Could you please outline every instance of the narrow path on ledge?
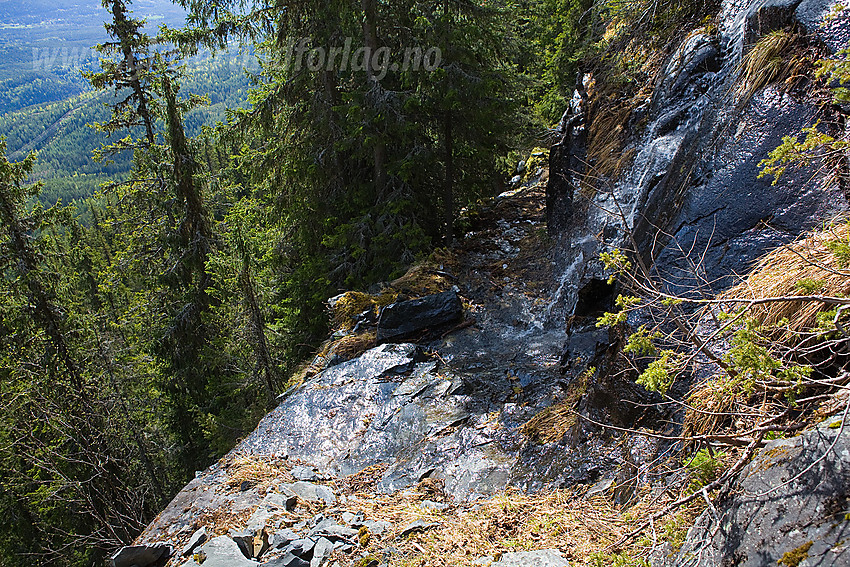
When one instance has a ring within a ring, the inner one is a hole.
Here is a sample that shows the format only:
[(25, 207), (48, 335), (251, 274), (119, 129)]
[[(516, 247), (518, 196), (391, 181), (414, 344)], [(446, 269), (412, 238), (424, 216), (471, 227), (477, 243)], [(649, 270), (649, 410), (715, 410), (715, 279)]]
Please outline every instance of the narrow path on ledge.
[[(243, 556), (258, 557), (269, 565), (323, 565), (315, 550), (295, 549), (287, 539), (308, 539), (324, 553), (346, 554), (357, 548), (359, 533), (400, 535), (407, 531), (428, 531), (430, 525), (410, 523), (425, 509), (440, 511), (515, 487), (525, 490), (556, 488), (585, 479), (595, 466), (583, 449), (529, 439), (522, 427), (528, 420), (569, 395), (569, 385), (562, 379), (559, 362), (565, 338), (563, 315), (552, 309), (557, 279), (551, 244), (545, 232), (543, 182), (504, 195), (469, 217), (471, 229), (440, 268), (452, 277), (466, 306), (466, 324), (427, 344), (384, 344), (352, 360), (327, 368), (290, 393), (232, 453), (190, 482), (138, 540), (145, 543), (170, 542), (177, 552), (168, 565), (198, 565), (200, 558), (178, 557), (194, 533), (203, 527), (213, 540), (201, 548), (223, 560), (204, 565), (242, 565), (225, 558), (240, 544)], [(394, 522), (371, 521), (406, 499), (416, 503), (413, 515), (399, 511)]]

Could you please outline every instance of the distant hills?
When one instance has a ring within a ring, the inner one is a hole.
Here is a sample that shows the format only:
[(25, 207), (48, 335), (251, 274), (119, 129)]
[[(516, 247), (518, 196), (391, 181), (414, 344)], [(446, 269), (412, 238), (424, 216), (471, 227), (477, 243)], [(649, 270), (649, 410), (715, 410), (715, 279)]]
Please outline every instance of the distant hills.
[[(71, 3), (54, 0), (0, 0), (0, 114), (33, 105), (64, 100), (85, 91), (88, 85), (80, 79), (80, 70), (88, 65), (96, 64), (97, 58), (91, 48), (107, 39), (103, 22), (111, 16), (98, 0), (86, 0)], [(161, 25), (180, 26), (184, 22), (185, 12), (168, 0), (140, 0), (132, 5), (136, 15), (148, 19), (151, 29)]]
[[(118, 156), (112, 164), (96, 164), (91, 157), (92, 151), (108, 140), (87, 125), (107, 118), (108, 93), (94, 93), (80, 72), (99, 68), (97, 52), (93, 51), (94, 46), (109, 39), (102, 23), (111, 16), (98, 0), (67, 2), (55, 0), (0, 0), (0, 134), (7, 138), (9, 156), (13, 161), (21, 159), (30, 151), (38, 151), (39, 159), (33, 178), (46, 182), (42, 197), (49, 204), (60, 198), (66, 202), (90, 196), (103, 182), (119, 180), (128, 173), (131, 165), (130, 155)], [(189, 62), (190, 74), (183, 82), (183, 91), (210, 96), (211, 106), (194, 110), (186, 119), (187, 128), (193, 133), (199, 132), (202, 125), (224, 119), (225, 108), (240, 106), (247, 98), (248, 80), (242, 72), (239, 59), (197, 57)], [(147, 18), (151, 34), (162, 24), (176, 27), (183, 25), (186, 12), (168, 0), (138, 0), (132, 3), (134, 15)]]
[[(93, 23), (98, 26), (107, 12), (98, 0), (84, 0), (76, 2), (68, 2), (56, 0), (0, 0), (0, 29), (13, 29), (26, 26), (43, 27), (67, 26), (76, 28)], [(165, 21), (172, 25), (181, 23), (185, 14), (183, 10), (168, 0), (140, 0), (132, 4), (136, 14), (148, 18), (150, 22)]]

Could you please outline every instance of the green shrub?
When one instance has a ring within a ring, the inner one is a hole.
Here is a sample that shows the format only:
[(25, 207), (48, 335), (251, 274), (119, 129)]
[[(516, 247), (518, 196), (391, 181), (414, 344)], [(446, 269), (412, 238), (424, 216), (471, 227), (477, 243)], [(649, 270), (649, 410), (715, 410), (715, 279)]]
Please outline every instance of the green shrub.
[(718, 473), (722, 466), (726, 455), (724, 452), (713, 452), (707, 448), (702, 448), (685, 464), (692, 478), (690, 489), (695, 491), (711, 483), (718, 477)]

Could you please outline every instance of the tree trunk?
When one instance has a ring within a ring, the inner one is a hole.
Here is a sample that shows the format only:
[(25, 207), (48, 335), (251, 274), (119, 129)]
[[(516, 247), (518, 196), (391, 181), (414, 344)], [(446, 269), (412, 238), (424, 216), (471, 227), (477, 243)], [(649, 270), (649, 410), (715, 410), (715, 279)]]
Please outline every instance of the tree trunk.
[[(364, 14), (363, 26), (364, 42), (369, 51), (370, 59), (366, 64), (369, 87), (380, 93), (381, 87), (375, 74), (375, 70), (372, 66), (372, 59), (378, 49), (378, 44), (376, 28), (377, 9), (375, 0), (362, 0), (362, 10)], [(386, 148), (385, 143), (378, 135), (373, 150), (374, 176), (376, 198), (380, 199), (383, 195), (386, 185)]]
[(80, 393), (84, 392), (82, 378), (78, 365), (71, 355), (62, 327), (59, 312), (52, 303), (40, 280), (36, 275), (38, 271), (38, 264), (34, 252), (29, 243), (29, 235), (21, 225), (17, 207), (12, 194), (12, 186), (4, 182), (0, 187), (0, 218), (8, 233), (10, 241), (10, 247), (16, 261), (16, 270), (24, 281), (29, 295), (29, 310), (33, 318), (44, 331), (54, 348), (57, 356), (65, 367), (73, 385)]
[(127, 33), (130, 27), (126, 17), (126, 8), (123, 2), (112, 1), (112, 9), (116, 33), (120, 42), (125, 65), (128, 73), (128, 82), (137, 98), (137, 111), (143, 122), (145, 128), (147, 141), (152, 146), (155, 142), (153, 120), (147, 106), (147, 98), (139, 79), (139, 64), (135, 57), (130, 36)]
[(193, 269), (197, 269), (201, 277), (198, 287), (199, 292), (204, 293), (209, 279), (205, 265), (211, 246), (211, 236), (201, 196), (195, 185), (194, 175), (197, 165), (187, 145), (183, 124), (177, 104), (176, 95), (169, 80), (166, 75), (163, 79), (163, 86), (166, 102), (167, 120), (170, 145), (173, 157), (173, 174), (176, 185), (177, 196), (182, 199), (186, 207), (185, 215), (181, 228), (184, 244), (191, 250), (193, 261)]
[(263, 376), (269, 400), (273, 400), (276, 392), (276, 387), (279, 382), (279, 377), (275, 369), (265, 333), (265, 324), (264, 317), (255, 293), (253, 280), (251, 276), (250, 263), (250, 257), (240, 236), (239, 241), (239, 246), (242, 263), (240, 274), (240, 285), (242, 289), (242, 294), (248, 316), (248, 336), (257, 359), (257, 365), (260, 372)]
[(453, 151), (452, 114), (450, 110), (447, 110), (444, 119), (444, 148), (445, 154), (444, 158), (445, 164), (444, 197), (444, 224), (445, 232), (444, 237), (445, 245), (450, 246), (453, 244), (454, 232), (454, 198), (453, 194), (454, 176)]

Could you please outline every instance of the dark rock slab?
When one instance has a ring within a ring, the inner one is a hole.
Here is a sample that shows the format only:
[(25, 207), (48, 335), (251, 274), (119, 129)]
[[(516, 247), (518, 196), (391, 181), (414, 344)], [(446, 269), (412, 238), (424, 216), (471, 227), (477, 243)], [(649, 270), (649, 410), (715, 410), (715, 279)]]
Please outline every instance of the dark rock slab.
[(815, 429), (795, 438), (770, 442), (740, 474), (733, 484), (731, 496), (715, 504), (717, 515), (708, 509), (689, 532), (685, 543), (678, 553), (672, 554), (669, 549), (662, 551), (653, 563), (657, 566), (695, 566), (697, 556), (702, 558), (702, 565), (735, 565), (739, 567), (778, 565), (785, 554), (812, 543), (807, 552), (808, 558), (799, 565), (850, 565), (850, 522), (847, 515), (850, 510), (850, 427), (842, 430), (840, 416), (826, 421)]
[(840, 3), (836, 0), (803, 0), (796, 9), (795, 16), (796, 20), (806, 33), (814, 35), (824, 43), (833, 53), (850, 45), (850, 12), (846, 9), (839, 12), (834, 12), (834, 7)]
[(242, 452), (265, 455), (284, 453), (325, 468), (344, 456), (351, 448), (352, 443), (361, 435), (364, 428), (362, 416), (375, 411), (376, 406), (381, 406), (390, 395), (395, 385), (387, 377), (400, 375), (413, 369), (417, 348), (413, 345), (397, 344), (378, 347), (353, 360), (328, 369), (290, 394), (276, 409), (262, 420), (256, 429), (238, 449)]
[(572, 221), (575, 194), (579, 191), (587, 159), (587, 94), (582, 85), (578, 83), (569, 107), (564, 113), (555, 132), (555, 143), (550, 147), (549, 162), (549, 176), (546, 187), (546, 215), (549, 234), (553, 236), (562, 236)]
[(293, 541), (286, 546), (284, 550), (285, 553), (291, 553), (299, 557), (308, 558), (311, 556), (315, 543), (313, 540), (306, 538), (302, 538)]
[[(446, 483), (446, 489), (462, 498), (471, 493), (486, 494), (504, 488), (511, 461), (493, 441), (504, 432), (485, 415), (499, 409), (490, 404), (491, 389), (497, 388), (488, 380), (482, 380), (483, 388), (473, 387), (461, 390), (434, 362), (422, 362), (418, 347), (410, 344), (384, 344), (351, 361), (327, 369), (292, 393), (269, 415), (237, 450), (241, 454), (286, 454), (336, 476), (353, 474), (377, 463), (392, 463), (391, 469), (376, 482), (378, 491), (391, 491), (419, 482), (423, 471), (444, 468), (452, 472)], [(310, 483), (279, 486), (281, 494), (288, 495), (304, 486), (301, 498), (315, 498)], [(525, 339), (516, 346), (526, 352), (530, 345)]]
[(151, 567), (163, 565), (173, 553), (173, 549), (171, 545), (159, 543), (159, 544), (128, 546), (122, 548), (111, 557), (110, 562), (111, 567)]
[[(698, 76), (709, 72), (717, 72), (720, 68), (720, 54), (716, 38), (703, 33), (695, 33), (690, 35), (683, 46), (679, 48), (680, 57), (675, 60), (675, 64), (668, 67), (667, 72), (658, 88), (665, 98), (669, 98), (683, 94)], [(658, 130), (663, 131), (672, 128), (675, 118), (680, 116), (677, 111), (672, 114), (667, 114), (671, 122)]]
[(792, 24), (795, 18), (795, 10), (802, 0), (762, 0), (751, 5), (747, 15), (747, 35), (748, 43), (752, 44), (759, 38), (772, 31), (782, 29)]
[(204, 526), (195, 531), (181, 551), (182, 556), (188, 556), (200, 545), (204, 544), (208, 538), (206, 527)]
[(238, 546), (240, 550), (247, 559), (255, 559), (254, 548), (254, 542), (255, 534), (249, 531), (239, 531), (231, 530), (229, 534), (231, 538)]
[(441, 527), (441, 524), (433, 522), (428, 522), (424, 520), (417, 520), (405, 526), (400, 532), (399, 537), (404, 537), (416, 533), (420, 533)]
[(460, 299), (454, 290), (411, 300), (398, 302), (387, 306), (382, 310), (378, 323), (377, 336), (377, 343), (395, 342), (411, 336), (426, 329), (431, 329), (458, 320), (462, 315), (463, 308)]

